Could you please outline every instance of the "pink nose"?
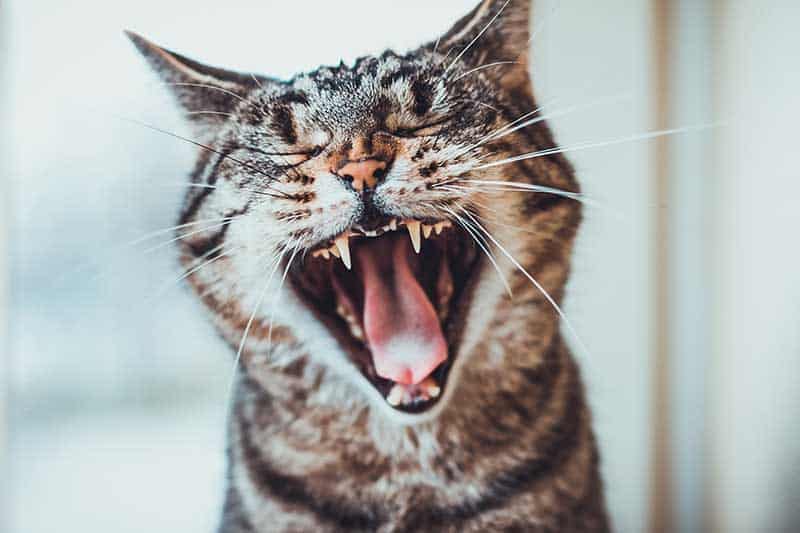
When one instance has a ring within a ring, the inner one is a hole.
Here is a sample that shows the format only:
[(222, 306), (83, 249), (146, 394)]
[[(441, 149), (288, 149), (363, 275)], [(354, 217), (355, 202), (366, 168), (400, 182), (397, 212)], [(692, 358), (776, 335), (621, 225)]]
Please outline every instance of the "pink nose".
[(357, 191), (362, 191), (366, 188), (374, 188), (377, 184), (385, 175), (387, 166), (386, 162), (375, 159), (369, 159), (365, 160), (349, 162), (342, 167), (336, 174), (342, 178), (350, 182), (353, 188)]

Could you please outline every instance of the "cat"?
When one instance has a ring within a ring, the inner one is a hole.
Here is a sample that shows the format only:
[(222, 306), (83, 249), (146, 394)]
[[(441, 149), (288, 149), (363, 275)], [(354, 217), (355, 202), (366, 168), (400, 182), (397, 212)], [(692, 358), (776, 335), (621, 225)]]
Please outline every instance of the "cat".
[(236, 356), (237, 369), (228, 429), (228, 483), (220, 533), (292, 531), (464, 532), (511, 531), (609, 531), (597, 449), (578, 368), (560, 331), (557, 305), (564, 297), (572, 247), (582, 217), (573, 167), (559, 152), (534, 98), (528, 68), (530, 1), (485, 0), (438, 39), (402, 56), (390, 51), (302, 74), (286, 81), (210, 67), (160, 47), (129, 31), (129, 37), (171, 90), (193, 129), (199, 152), (180, 214), (180, 253), (189, 283)]

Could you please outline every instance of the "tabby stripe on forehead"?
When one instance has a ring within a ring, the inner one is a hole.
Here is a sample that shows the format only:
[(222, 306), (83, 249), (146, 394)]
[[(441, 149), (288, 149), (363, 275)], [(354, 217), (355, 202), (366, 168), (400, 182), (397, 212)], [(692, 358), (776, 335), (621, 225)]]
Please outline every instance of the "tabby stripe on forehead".
[(433, 88), (427, 83), (418, 79), (412, 83), (411, 89), (414, 100), (414, 106), (413, 110), (416, 115), (419, 116), (425, 115), (431, 108), (433, 104), (434, 98)]
[(286, 143), (292, 145), (296, 143), (298, 138), (296, 132), (292, 113), (289, 107), (284, 105), (274, 107), (273, 126), (277, 132), (283, 139)]

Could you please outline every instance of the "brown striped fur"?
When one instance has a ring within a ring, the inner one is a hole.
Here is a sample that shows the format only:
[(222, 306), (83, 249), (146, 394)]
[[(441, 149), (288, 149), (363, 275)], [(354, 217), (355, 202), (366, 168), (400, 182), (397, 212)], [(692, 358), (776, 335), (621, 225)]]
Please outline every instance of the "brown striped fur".
[[(469, 166), (556, 146), (544, 120), (452, 159), (452, 149), (466, 147), (536, 107), (527, 73), (528, 0), (485, 0), (440, 39), (402, 57), (391, 52), (281, 81), (209, 68), (132, 35), (134, 42), (173, 88), (184, 110), (226, 112), (190, 115), (203, 149), (190, 182), (201, 186), (188, 191), (180, 222), (192, 225), (206, 219), (233, 217), (227, 224), (181, 237), (184, 267), (199, 268), (188, 277), (221, 333), (235, 351), (246, 333), (229, 425), (229, 482), (220, 533), (372, 531), (384, 532), (607, 531), (597, 451), (579, 372), (559, 329), (559, 317), (540, 290), (508, 262), (499, 263), (515, 296), (509, 299), (488, 259), (480, 258), (444, 331), (456, 362), (435, 416), (399, 420), (366, 383), (346, 354), (347, 350), (298, 296), (292, 281), (303, 274), (303, 254), (375, 208), (406, 217), (443, 216), (433, 205), (453, 206), (503, 223), (486, 227), (558, 303), (563, 299), (572, 246), (581, 218), (580, 204), (564, 196), (474, 189), (444, 191), (440, 185)], [(355, 151), (386, 154), (396, 165), (374, 207), (358, 204), (328, 173), (342, 157)], [(579, 192), (571, 165), (559, 153), (474, 172), (472, 177), (534, 184)], [(267, 275), (263, 257), (273, 257), (290, 244), (300, 253), (294, 265), (284, 256), (276, 265), (276, 280), (286, 267), (287, 285), (269, 292), (263, 310), (258, 295)], [(407, 132), (445, 115), (450, 122), (435, 134), (417, 137)], [(520, 63), (464, 74), (486, 63), (516, 59)]]

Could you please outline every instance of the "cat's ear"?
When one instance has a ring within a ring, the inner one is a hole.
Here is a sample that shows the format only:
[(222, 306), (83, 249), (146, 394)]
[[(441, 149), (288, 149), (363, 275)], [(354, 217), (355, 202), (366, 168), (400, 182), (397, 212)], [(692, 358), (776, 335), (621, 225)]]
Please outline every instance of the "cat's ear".
[(528, 73), (528, 59), (529, 55), (531, 0), (484, 0), (469, 13), (463, 17), (434, 45), (440, 53), (448, 54), (445, 63), (451, 70), (459, 67), (459, 62), (464, 69), (475, 68), (495, 63), (503, 63), (495, 68), (487, 66), (486, 73), (495, 76), (502, 83), (515, 85), (529, 82)]
[(249, 74), (239, 73), (205, 65), (159, 46), (131, 31), (124, 32), (166, 84), (177, 99), (187, 117), (192, 122), (202, 126), (213, 126), (222, 123), (241, 101), (253, 90), (269, 80)]

